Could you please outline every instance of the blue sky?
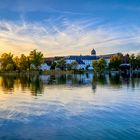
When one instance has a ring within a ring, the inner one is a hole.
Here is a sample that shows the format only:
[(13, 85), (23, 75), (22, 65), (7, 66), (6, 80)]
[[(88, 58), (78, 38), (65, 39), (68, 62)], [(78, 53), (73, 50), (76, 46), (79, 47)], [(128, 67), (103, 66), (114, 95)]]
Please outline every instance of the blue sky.
[(24, 52), (26, 53), (33, 49), (37, 49), (44, 52), (45, 56), (65, 55), (80, 54), (89, 54), (91, 49), (94, 48), (96, 49), (98, 54), (114, 53), (118, 52), (129, 53), (136, 53), (140, 52), (140, 1), (138, 0), (72, 0), (9, 0), (0, 0), (0, 54), (6, 51), (10, 51), (18, 55), (19, 54)]

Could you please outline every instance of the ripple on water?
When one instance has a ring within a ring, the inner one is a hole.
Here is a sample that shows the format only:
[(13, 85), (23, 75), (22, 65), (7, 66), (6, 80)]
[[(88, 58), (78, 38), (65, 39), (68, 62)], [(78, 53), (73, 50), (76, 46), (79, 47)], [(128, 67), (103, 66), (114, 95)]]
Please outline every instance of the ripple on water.
[[(88, 83), (84, 85), (80, 80), (79, 84), (72, 85), (66, 84), (56, 84), (58, 79), (56, 79), (54, 84), (51, 85), (47, 84), (35, 86), (31, 85), (23, 90), (23, 86), (17, 86), (9, 91), (5, 90), (4, 91), (0, 85), (0, 139), (39, 139), (66, 140), (64, 139), (71, 140), (84, 140), (86, 139), (91, 140), (95, 139), (106, 140), (139, 140), (140, 138), (140, 87), (138, 81), (135, 87), (130, 85), (128, 86), (124, 81), (119, 85), (115, 86), (110, 83), (103, 84), (97, 83), (93, 91), (93, 85)], [(38, 93), (34, 93), (35, 90)]]

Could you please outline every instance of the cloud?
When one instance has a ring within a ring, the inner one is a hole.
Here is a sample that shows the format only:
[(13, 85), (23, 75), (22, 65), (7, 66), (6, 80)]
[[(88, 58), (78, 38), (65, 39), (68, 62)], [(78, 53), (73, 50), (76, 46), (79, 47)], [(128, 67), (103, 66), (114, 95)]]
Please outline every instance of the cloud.
[(90, 54), (90, 51), (94, 48), (96, 49), (98, 54), (103, 54), (121, 52), (127, 53), (130, 52), (136, 52), (140, 51), (140, 28), (133, 26), (132, 28), (128, 27), (114, 27), (111, 25), (104, 25), (98, 24), (98, 21), (93, 20), (91, 21), (71, 22), (65, 19), (59, 24), (53, 24), (59, 21), (53, 21), (49, 20), (44, 23), (36, 23), (22, 22), (18, 22), (0, 21), (0, 53), (11, 52), (17, 55), (23, 53), (28, 54), (30, 50), (36, 49), (43, 52), (45, 56), (49, 56), (74, 55), (79, 55), (81, 54), (86, 55)]

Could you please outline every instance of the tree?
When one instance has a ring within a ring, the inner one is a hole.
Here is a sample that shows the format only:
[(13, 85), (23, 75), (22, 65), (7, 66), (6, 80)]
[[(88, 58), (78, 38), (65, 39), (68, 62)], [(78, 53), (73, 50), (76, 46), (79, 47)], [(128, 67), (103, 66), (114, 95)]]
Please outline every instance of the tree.
[(114, 69), (118, 70), (120, 65), (122, 62), (122, 57), (118, 55), (115, 55), (111, 57), (110, 60), (109, 67), (110, 69), (114, 68)]
[(130, 62), (130, 58), (129, 54), (126, 54), (123, 58), (123, 63), (128, 64)]
[(41, 64), (44, 62), (43, 55), (41, 52), (37, 52), (37, 50), (34, 50), (30, 52), (29, 57), (30, 64), (32, 65), (34, 69), (38, 70)]
[(54, 60), (51, 64), (51, 68), (49, 69), (54, 70), (55, 70), (56, 64), (56, 62)]
[(136, 61), (135, 54), (131, 54), (133, 55), (130, 55), (130, 63), (132, 68), (135, 68), (136, 66)]
[(98, 71), (99, 75), (102, 75), (106, 67), (106, 62), (104, 58), (100, 58), (98, 61)]
[(20, 59), (20, 70), (27, 70), (28, 68), (28, 57), (23, 54), (21, 54)]
[(58, 68), (62, 70), (65, 70), (66, 68), (66, 63), (65, 59), (61, 58), (63, 59), (58, 60), (56, 66), (56, 68)]
[(28, 68), (28, 57), (23, 54), (21, 54), (20, 59), (18, 56), (14, 57), (13, 61), (14, 61), (16, 68), (16, 70), (20, 70), (21, 71), (29, 69)]
[(17, 56), (13, 58), (13, 62), (14, 60), (16, 70), (19, 70), (20, 68), (20, 60), (18, 56)]
[(4, 71), (13, 71), (15, 67), (15, 65), (13, 59), (13, 54), (9, 53), (6, 53), (2, 54), (0, 59), (1, 63), (1, 69)]
[(140, 52), (136, 57), (136, 66), (140, 68)]
[(75, 61), (71, 63), (71, 68), (72, 70), (76, 70), (78, 66), (78, 63)]
[(97, 71), (99, 75), (102, 75), (106, 67), (106, 62), (104, 58), (100, 58), (97, 62), (97, 60), (92, 62), (94, 63), (92, 64), (94, 69), (94, 72), (97, 73)]
[(96, 60), (94, 61), (93, 61), (92, 65), (95, 73), (98, 72), (98, 61)]

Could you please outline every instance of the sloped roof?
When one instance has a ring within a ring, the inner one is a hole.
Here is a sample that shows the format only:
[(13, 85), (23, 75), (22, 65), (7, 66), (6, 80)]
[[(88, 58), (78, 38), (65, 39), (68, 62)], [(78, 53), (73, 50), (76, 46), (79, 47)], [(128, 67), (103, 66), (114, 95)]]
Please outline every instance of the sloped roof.
[(96, 52), (94, 48), (91, 52), (92, 56), (93, 54), (96, 55)]
[(77, 60), (75, 61), (79, 64), (86, 64), (81, 60)]
[(67, 58), (65, 59), (74, 60), (96, 60), (98, 58), (95, 56), (69, 56), (64, 58)]
[(98, 60), (100, 58), (108, 59), (113, 56), (118, 54), (116, 53), (114, 54), (109, 54), (97, 56)]

